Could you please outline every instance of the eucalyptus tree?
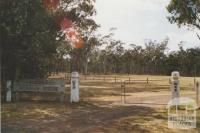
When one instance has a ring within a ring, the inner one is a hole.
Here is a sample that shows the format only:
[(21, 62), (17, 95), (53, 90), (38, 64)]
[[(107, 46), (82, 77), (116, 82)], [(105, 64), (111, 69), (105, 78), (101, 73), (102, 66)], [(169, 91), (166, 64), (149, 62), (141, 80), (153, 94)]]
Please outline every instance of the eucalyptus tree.
[(86, 30), (92, 27), (91, 25), (94, 25), (94, 21), (91, 17), (95, 15), (94, 0), (53, 0), (54, 1), (60, 1), (60, 3), (55, 10), (48, 10), (44, 5), (44, 1), (52, 2), (52, 0), (0, 0), (0, 17), (1, 49), (2, 69), (1, 67), (2, 76), (1, 81), (12, 80), (23, 78), (39, 78), (46, 77), (49, 69), (53, 67), (58, 60), (63, 60), (63, 56), (71, 55), (70, 54), (71, 49), (69, 41), (64, 41), (66, 37), (62, 34), (60, 26), (60, 21), (65, 17), (69, 18), (73, 23), (78, 30)]
[[(167, 5), (167, 9), (170, 14), (168, 17), (169, 22), (174, 23), (175, 23), (180, 27), (184, 25), (188, 26), (189, 27), (195, 28), (199, 30), (200, 30), (200, 1), (198, 0), (171, 0), (168, 6)], [(197, 33), (197, 35), (200, 40), (200, 37)]]

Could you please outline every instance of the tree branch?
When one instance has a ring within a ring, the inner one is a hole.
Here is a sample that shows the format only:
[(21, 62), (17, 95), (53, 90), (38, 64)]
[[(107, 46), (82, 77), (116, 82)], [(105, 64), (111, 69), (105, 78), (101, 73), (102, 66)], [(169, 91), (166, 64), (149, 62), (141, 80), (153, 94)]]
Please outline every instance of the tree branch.
[(200, 41), (200, 36), (196, 33), (197, 36)]

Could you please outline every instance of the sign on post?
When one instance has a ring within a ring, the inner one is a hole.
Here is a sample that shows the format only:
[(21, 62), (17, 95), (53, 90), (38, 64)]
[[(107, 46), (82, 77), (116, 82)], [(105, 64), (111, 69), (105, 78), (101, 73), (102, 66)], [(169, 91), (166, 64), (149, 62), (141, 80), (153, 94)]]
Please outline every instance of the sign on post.
[(79, 102), (79, 76), (78, 72), (72, 72), (71, 77), (71, 95), (70, 99), (71, 103), (74, 102)]
[(179, 79), (180, 75), (178, 71), (173, 71), (171, 74), (171, 89), (172, 97), (170, 98), (175, 99), (175, 97), (178, 101), (180, 94), (180, 83)]

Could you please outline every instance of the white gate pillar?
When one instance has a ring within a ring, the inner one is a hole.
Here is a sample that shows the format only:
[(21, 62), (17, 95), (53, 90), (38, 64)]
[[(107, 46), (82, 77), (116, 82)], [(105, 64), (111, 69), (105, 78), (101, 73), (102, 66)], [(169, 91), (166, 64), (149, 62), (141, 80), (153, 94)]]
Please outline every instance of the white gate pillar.
[(177, 98), (176, 99), (178, 100), (180, 96), (180, 83), (179, 79), (180, 75), (179, 72), (175, 71), (174, 70), (171, 74), (171, 99)]
[(6, 84), (6, 102), (11, 102), (11, 81), (7, 81)]
[(70, 99), (71, 103), (74, 102), (79, 102), (79, 76), (78, 72), (72, 72), (71, 75), (71, 95)]

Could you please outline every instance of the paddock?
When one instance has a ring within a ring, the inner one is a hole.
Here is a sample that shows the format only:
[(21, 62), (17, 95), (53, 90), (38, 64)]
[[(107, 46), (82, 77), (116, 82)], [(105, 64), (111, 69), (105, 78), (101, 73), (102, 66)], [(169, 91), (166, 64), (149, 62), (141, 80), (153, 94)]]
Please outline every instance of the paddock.
[[(59, 96), (44, 93), (35, 95), (35, 93), (22, 94), (19, 102), (14, 101), (10, 103), (2, 104), (2, 131), (7, 132), (24, 132), (28, 131), (35, 132), (56, 132), (60, 133), (65, 132), (78, 132), (82, 133), (87, 132), (129, 132), (136, 131), (153, 133), (154, 132), (168, 132), (177, 133), (183, 130), (172, 130), (167, 127), (167, 114), (166, 105), (170, 98), (170, 87), (169, 80), (170, 76), (142, 75), (81, 75), (79, 80), (80, 84), (80, 102), (72, 104), (70, 102), (70, 74), (67, 75), (63, 74), (53, 75), (48, 78), (62, 78), (66, 80), (65, 89), (65, 96), (64, 103), (59, 103)], [(181, 96), (186, 96), (195, 99), (194, 77), (180, 77)], [(200, 111), (197, 109), (197, 129), (190, 130), (195, 133), (200, 130)], [(123, 86), (122, 86), (125, 82), (125, 94)], [(195, 80), (200, 79), (198, 76)]]

